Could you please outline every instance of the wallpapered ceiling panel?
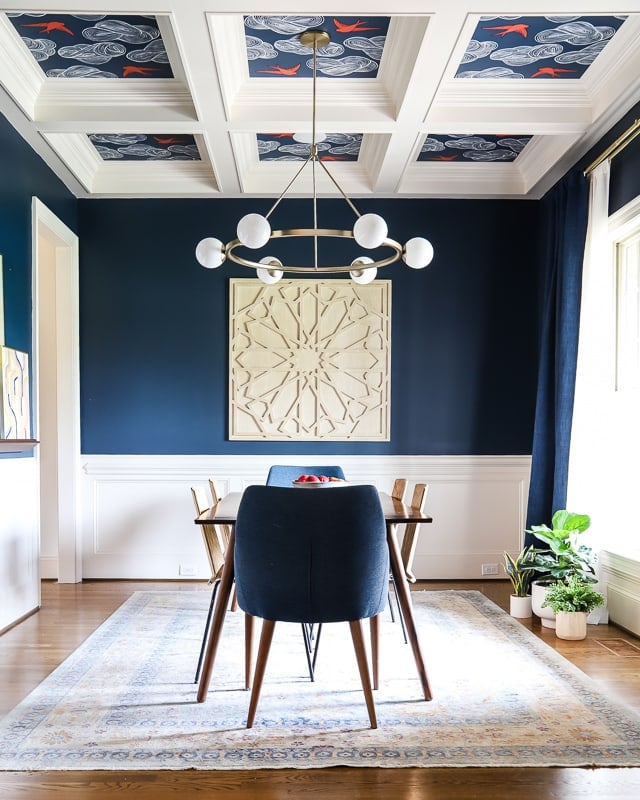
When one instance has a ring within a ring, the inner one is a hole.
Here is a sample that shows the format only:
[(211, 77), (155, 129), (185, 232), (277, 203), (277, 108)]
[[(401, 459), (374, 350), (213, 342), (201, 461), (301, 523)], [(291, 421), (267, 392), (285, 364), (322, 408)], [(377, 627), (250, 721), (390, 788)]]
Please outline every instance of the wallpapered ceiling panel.
[(390, 436), (391, 281), (377, 281), (369, 285), (358, 285), (339, 280), (287, 280), (268, 286), (253, 279), (231, 279), (230, 284), (230, 403), (229, 438), (233, 440), (289, 440), (388, 441)]

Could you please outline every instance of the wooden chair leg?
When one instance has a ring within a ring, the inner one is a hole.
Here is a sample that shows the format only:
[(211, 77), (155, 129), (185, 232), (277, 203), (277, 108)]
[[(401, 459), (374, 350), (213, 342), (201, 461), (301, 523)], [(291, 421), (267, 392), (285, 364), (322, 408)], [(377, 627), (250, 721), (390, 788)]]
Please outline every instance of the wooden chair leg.
[(234, 583), (232, 593), (230, 609), (232, 612), (236, 612), (239, 608), (237, 600), (236, 588)]
[(245, 689), (250, 689), (252, 681), (253, 645), (254, 617), (245, 613)]
[(353, 642), (363, 690), (372, 730), (377, 728), (377, 722), (371, 684), (371, 681), (364, 640), (362, 624), (361, 620), (355, 620), (349, 622)]
[(253, 685), (250, 701), (246, 728), (252, 728), (262, 685), (271, 644), (275, 627), (275, 621), (269, 620), (263, 620), (262, 628), (257, 659)]
[(371, 653), (372, 666), (373, 688), (376, 691), (379, 687), (379, 627), (380, 615), (375, 616), (370, 618), (370, 631)]

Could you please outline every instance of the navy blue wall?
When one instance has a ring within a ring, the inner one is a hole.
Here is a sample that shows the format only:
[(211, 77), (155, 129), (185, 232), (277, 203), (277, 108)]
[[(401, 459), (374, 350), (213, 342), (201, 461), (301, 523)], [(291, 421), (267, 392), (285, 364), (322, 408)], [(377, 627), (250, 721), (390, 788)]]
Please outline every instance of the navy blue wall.
[[(387, 219), (391, 235), (400, 241), (422, 234), (433, 240), (436, 256), (430, 268), (419, 273), (398, 263), (379, 276), (392, 278), (392, 431), (390, 443), (248, 443), (227, 441), (228, 278), (252, 274), (230, 263), (213, 272), (199, 267), (193, 255), (196, 243), (205, 235), (233, 238), (238, 218), (250, 211), (266, 212), (268, 201), (222, 200), (82, 200), (78, 203), (81, 238), (81, 368), (82, 448), (84, 453), (264, 453), (515, 454), (530, 452), (536, 375), (537, 263), (541, 235), (538, 203), (522, 201), (434, 201), (396, 200), (384, 203), (357, 201), (360, 211), (379, 210)], [(320, 222), (329, 227), (351, 227), (352, 214), (341, 199), (320, 203)], [(281, 225), (295, 211), (284, 208), (273, 221)]]
[(37, 195), (68, 227), (77, 233), (77, 201), (41, 159), (15, 131), (4, 116), (0, 113), (0, 252), (3, 256), (4, 266), (5, 341), (8, 346), (31, 353), (31, 315), (32, 311), (31, 282), (32, 259), (31, 254), (31, 238), (32, 234), (31, 211), (32, 197)]

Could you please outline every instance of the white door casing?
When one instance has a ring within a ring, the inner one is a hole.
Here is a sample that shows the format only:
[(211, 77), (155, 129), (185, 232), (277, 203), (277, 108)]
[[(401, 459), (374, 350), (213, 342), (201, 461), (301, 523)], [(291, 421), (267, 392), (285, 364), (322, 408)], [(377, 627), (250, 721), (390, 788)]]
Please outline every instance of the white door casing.
[(40, 491), (41, 577), (58, 578), (59, 582), (72, 583), (82, 581), (79, 496), (80, 444), (79, 374), (79, 302), (78, 289), (79, 261), (77, 236), (37, 198), (33, 197), (32, 206), (33, 301), (33, 353), (32, 358), (35, 437), (41, 441), (37, 451)]

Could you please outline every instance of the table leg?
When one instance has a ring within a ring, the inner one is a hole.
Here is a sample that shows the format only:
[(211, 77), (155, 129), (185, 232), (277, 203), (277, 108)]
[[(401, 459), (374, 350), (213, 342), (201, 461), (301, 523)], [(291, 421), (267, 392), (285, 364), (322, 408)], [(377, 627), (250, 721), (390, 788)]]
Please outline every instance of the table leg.
[(235, 531), (232, 527), (230, 534), (229, 542), (226, 549), (225, 562), (222, 573), (207, 645), (198, 689), (197, 698), (198, 703), (204, 702), (206, 698), (215, 660), (216, 654), (234, 580), (234, 553)]
[(411, 599), (406, 577), (402, 563), (399, 549), (392, 525), (387, 525), (387, 539), (389, 550), (391, 572), (394, 578), (398, 600), (405, 623), (407, 634), (412, 650), (423, 690), (425, 700), (431, 700), (432, 698), (423, 657), (416, 630)]

